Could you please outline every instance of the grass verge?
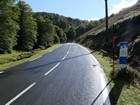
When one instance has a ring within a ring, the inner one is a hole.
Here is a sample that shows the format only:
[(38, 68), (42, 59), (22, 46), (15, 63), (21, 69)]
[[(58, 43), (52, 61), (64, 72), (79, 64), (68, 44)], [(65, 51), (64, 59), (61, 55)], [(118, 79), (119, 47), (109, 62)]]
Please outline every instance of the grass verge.
[(57, 44), (47, 49), (43, 50), (41, 50), (37, 49), (30, 52), (21, 52), (15, 51), (11, 54), (0, 54), (0, 70), (5, 70), (6, 69), (22, 63), (27, 62), (27, 61), (32, 60), (46, 53), (55, 49), (61, 45), (59, 44)]
[[(112, 67), (112, 63), (111, 59), (107, 57), (103, 57), (101, 53), (100, 52), (96, 52), (96, 51), (92, 53), (97, 59), (103, 67), (104, 68), (104, 72), (105, 72), (109, 80), (112, 80), (110, 85), (111, 89), (109, 96), (110, 95), (111, 104), (114, 105), (139, 105), (140, 101), (140, 87), (132, 85), (133, 84), (128, 83), (125, 79), (125, 78), (118, 79), (120, 78), (111, 79)], [(117, 70), (118, 67), (116, 66), (115, 70)]]

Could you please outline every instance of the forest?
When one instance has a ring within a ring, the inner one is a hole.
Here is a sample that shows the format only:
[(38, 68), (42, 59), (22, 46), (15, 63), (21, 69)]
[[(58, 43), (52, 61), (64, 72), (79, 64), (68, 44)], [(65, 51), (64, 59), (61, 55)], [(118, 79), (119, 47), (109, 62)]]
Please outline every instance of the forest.
[(95, 27), (104, 22), (104, 19), (100, 19), (99, 21), (91, 21), (76, 19), (69, 17), (62, 16), (58, 14), (42, 12), (38, 12), (34, 13), (31, 8), (29, 4), (28, 5), (25, 1), (9, 0), (1, 0), (0, 3), (0, 53), (12, 53), (13, 50), (22, 51), (30, 51), (38, 48), (45, 49), (53, 45), (53, 44), (60, 43), (73, 42), (76, 38)]

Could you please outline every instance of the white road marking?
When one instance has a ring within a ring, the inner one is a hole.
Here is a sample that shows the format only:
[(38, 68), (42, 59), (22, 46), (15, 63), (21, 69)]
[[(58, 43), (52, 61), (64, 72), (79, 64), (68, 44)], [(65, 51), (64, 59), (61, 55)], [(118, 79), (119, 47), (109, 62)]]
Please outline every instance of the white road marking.
[(63, 60), (68, 56), (66, 55), (61, 59)]
[(70, 45), (70, 47), (66, 54), (62, 59), (63, 60), (66, 58), (70, 51), (71, 47)]
[(68, 51), (67, 54), (68, 55), (70, 51)]
[(70, 45), (69, 52), (71, 48), (71, 47)]
[(58, 63), (50, 70), (46, 73), (45, 74), (46, 76), (50, 73), (59, 65), (60, 65), (60, 62)]
[(70, 47), (66, 54), (62, 59), (63, 60), (67, 57), (70, 51), (71, 47), (70, 45)]
[(4, 73), (4, 71), (0, 71), (0, 74)]
[(42, 55), (32, 60), (29, 61), (33, 61), (41, 57), (42, 57)]
[(71, 47), (70, 45), (70, 47), (66, 55), (68, 55), (70, 51)]
[(10, 105), (11, 104), (21, 96), (30, 89), (37, 83), (35, 82), (32, 84), (20, 93), (8, 102), (4, 105)]

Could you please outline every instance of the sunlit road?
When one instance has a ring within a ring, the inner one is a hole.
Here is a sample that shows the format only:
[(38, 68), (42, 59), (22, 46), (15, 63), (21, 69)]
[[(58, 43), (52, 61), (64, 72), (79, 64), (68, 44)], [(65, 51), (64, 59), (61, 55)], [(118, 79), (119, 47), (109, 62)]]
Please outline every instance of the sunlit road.
[(110, 105), (110, 103), (108, 95), (108, 89), (106, 80), (102, 69), (100, 65), (94, 57), (83, 47), (77, 44), (71, 43), (67, 43), (69, 44), (64, 44), (62, 45), (58, 48), (33, 60), (6, 70), (3, 74), (0, 74), (0, 105), (56, 105)]

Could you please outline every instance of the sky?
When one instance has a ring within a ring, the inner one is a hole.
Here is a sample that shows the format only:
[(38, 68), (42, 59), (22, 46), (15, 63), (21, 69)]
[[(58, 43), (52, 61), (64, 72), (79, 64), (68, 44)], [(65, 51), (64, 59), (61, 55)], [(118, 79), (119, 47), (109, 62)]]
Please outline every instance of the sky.
[[(28, 4), (29, 4), (33, 11), (36, 12), (45, 12), (54, 13), (68, 17), (76, 18), (84, 20), (97, 20), (105, 17), (105, 0), (23, 0)], [(108, 0), (108, 9), (109, 15), (113, 13), (117, 13), (122, 9), (128, 7), (129, 7), (135, 4), (138, 0)]]

